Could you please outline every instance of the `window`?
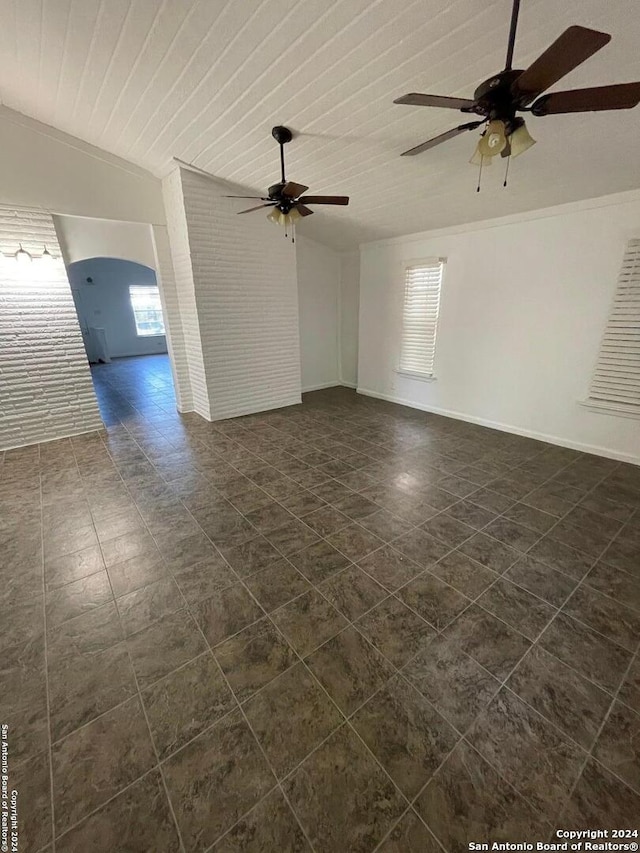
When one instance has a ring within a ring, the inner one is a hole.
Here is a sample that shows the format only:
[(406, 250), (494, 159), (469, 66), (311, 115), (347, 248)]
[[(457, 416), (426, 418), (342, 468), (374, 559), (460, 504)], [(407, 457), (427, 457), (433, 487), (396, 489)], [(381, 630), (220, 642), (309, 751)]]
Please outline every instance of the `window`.
[(591, 384), (588, 404), (611, 410), (640, 414), (640, 238), (628, 243), (619, 277), (616, 291), (605, 330)]
[(429, 378), (433, 376), (436, 339), (441, 287), (445, 259), (435, 259), (407, 266), (405, 270), (405, 281), (401, 347), (399, 371), (422, 378)]
[(154, 285), (132, 285), (129, 289), (131, 303), (136, 325), (137, 336), (144, 336), (165, 335), (165, 330), (163, 316), (158, 287)]

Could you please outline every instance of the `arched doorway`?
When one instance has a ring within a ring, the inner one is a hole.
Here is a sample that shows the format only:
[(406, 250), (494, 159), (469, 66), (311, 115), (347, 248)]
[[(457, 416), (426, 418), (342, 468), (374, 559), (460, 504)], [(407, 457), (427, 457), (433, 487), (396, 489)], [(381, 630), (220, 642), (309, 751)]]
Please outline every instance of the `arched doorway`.
[(111, 257), (92, 257), (68, 264), (68, 275), (103, 421), (108, 425), (133, 418), (140, 412), (175, 412), (175, 396), (168, 354), (163, 314), (155, 271), (147, 266), (133, 261)]

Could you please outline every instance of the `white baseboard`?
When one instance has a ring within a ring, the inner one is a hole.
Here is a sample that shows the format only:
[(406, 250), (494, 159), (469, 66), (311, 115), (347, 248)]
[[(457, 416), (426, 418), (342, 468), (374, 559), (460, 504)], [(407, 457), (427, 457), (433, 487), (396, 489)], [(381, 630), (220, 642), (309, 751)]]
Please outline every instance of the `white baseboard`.
[(633, 464), (640, 465), (640, 456), (624, 453), (596, 445), (592, 445), (574, 441), (556, 436), (478, 417), (468, 414), (432, 406), (427, 406), (392, 395), (384, 394), (358, 386), (357, 393), (416, 409), (514, 434), (550, 443), (559, 446), (616, 460)]
[(356, 389), (356, 384), (349, 383), (340, 379), (330, 382), (311, 386), (303, 387), (301, 392), (304, 393), (336, 387), (342, 387), (342, 386), (354, 389)]
[(341, 379), (339, 383), (341, 385), (345, 387), (353, 389), (357, 389), (357, 383), (353, 383), (345, 381), (346, 380)]

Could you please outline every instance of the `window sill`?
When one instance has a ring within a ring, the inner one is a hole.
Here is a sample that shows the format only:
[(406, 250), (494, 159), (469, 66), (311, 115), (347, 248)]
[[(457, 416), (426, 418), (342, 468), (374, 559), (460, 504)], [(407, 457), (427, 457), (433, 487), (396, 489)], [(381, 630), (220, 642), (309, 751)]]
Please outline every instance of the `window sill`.
[(155, 333), (151, 334), (137, 334), (136, 337), (143, 340), (146, 339), (151, 338), (166, 337), (165, 333)]
[(599, 413), (604, 414), (635, 419), (640, 420), (640, 407), (628, 406), (621, 404), (609, 403), (602, 401), (588, 400), (578, 401), (579, 405)]
[(396, 369), (395, 372), (399, 375), (412, 379), (424, 382), (432, 382), (437, 381), (437, 377), (434, 375), (421, 374), (399, 369)]

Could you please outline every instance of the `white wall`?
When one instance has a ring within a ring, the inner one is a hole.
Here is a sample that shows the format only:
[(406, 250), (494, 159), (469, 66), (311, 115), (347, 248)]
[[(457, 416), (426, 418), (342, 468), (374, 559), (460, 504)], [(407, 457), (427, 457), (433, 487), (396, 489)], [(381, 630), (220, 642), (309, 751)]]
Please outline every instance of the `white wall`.
[(327, 247), (302, 236), (296, 236), (296, 257), (298, 289), (302, 392), (339, 385), (339, 312), (340, 290), (340, 255)]
[(0, 107), (0, 202), (12, 205), (43, 208), (49, 212), (157, 224), (164, 224), (165, 218), (160, 180), (139, 167), (50, 127), (4, 107)]
[(104, 258), (98, 257), (78, 261), (68, 266), (68, 274), (83, 335), (89, 327), (104, 328), (109, 357), (115, 358), (167, 352), (165, 335), (151, 336), (138, 336), (129, 291), (130, 285), (157, 285), (155, 272), (147, 266), (115, 258)]
[(86, 217), (59, 215), (53, 217), (66, 265), (79, 261), (92, 258), (116, 258), (135, 262), (154, 269), (156, 262), (151, 225), (145, 223), (127, 222)]
[[(595, 412), (578, 404), (585, 399), (627, 239), (640, 235), (640, 196), (637, 192), (539, 211), (533, 214), (364, 245), (361, 254), (358, 391), (383, 398), (614, 457), (640, 462), (640, 425), (639, 420)], [(404, 263), (411, 260), (445, 255), (446, 259), (435, 367), (437, 380), (430, 383), (404, 377), (394, 372), (398, 364)]]
[(356, 388), (358, 380), (358, 355), (359, 321), (360, 267), (360, 255), (359, 251), (341, 253), (340, 290), (340, 319), (339, 323), (340, 357), (340, 380), (342, 384)]
[[(102, 424), (79, 328), (70, 288), (51, 216), (38, 210), (0, 208), (0, 371), (0, 450), (63, 437), (101, 428)], [(24, 249), (39, 256), (45, 243), (55, 259), (48, 267), (38, 258), (24, 267), (5, 255), (16, 252), (18, 241), (22, 241)]]

